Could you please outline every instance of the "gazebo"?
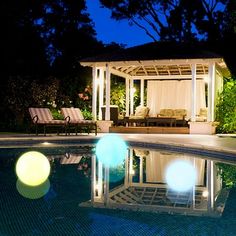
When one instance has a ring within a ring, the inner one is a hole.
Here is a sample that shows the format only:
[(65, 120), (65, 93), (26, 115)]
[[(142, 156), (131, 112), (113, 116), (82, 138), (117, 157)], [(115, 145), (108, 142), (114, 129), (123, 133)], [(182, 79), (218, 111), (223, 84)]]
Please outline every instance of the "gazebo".
[[(144, 98), (145, 84), (147, 87), (147, 105), (150, 106), (150, 114), (155, 116), (160, 108), (169, 108), (159, 104), (160, 100), (167, 101), (172, 98), (163, 91), (161, 96), (159, 91), (157, 106), (152, 101), (153, 97), (150, 91), (155, 92), (155, 88), (160, 88), (160, 84), (171, 94), (169, 85), (172, 86), (173, 91), (178, 91), (176, 97), (172, 97), (174, 102), (183, 96), (183, 92), (187, 93), (178, 105), (169, 102), (169, 106), (179, 106), (174, 108), (182, 108), (181, 106), (187, 107), (190, 124), (190, 133), (195, 133), (196, 129), (199, 130), (198, 124), (211, 125), (215, 120), (215, 108), (217, 96), (223, 87), (223, 77), (231, 75), (223, 58), (223, 57), (213, 52), (208, 51), (203, 43), (188, 44), (168, 42), (154, 42), (117, 51), (80, 60), (80, 65), (92, 67), (92, 112), (94, 119), (102, 120), (102, 112), (101, 108), (105, 105), (105, 120), (110, 121), (110, 92), (111, 74), (124, 78), (126, 87), (126, 110), (125, 115), (128, 116), (134, 113), (134, 81), (140, 83), (140, 105), (144, 106)], [(196, 117), (201, 106), (207, 107), (207, 118), (206, 122), (196, 122)], [(204, 101), (199, 101), (203, 94)], [(203, 93), (199, 92), (199, 87), (200, 89)], [(188, 105), (182, 105), (187, 102)]]

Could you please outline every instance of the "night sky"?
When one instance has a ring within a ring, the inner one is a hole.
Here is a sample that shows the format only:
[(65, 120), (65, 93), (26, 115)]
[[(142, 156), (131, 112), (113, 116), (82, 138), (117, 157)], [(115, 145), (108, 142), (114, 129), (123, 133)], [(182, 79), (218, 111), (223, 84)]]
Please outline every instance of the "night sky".
[(125, 44), (128, 48), (129, 47), (146, 43), (152, 41), (152, 39), (146, 35), (144, 31), (140, 29), (136, 26), (130, 26), (126, 20), (119, 22), (114, 20), (110, 18), (111, 14), (111, 11), (105, 8), (101, 8), (100, 5), (99, 0), (87, 0), (87, 6), (89, 15), (90, 13), (90, 18), (92, 19), (95, 24), (95, 29), (97, 33), (97, 37), (99, 41), (100, 40), (104, 43), (109, 43), (113, 42)]

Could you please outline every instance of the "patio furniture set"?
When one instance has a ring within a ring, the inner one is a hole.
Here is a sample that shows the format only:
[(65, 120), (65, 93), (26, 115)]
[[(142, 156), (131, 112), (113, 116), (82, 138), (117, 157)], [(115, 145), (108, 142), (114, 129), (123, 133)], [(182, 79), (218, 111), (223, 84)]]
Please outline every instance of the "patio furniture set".
[[(50, 126), (58, 127), (57, 132), (59, 135), (59, 128), (64, 131), (66, 135), (70, 135), (71, 130), (74, 130), (76, 135), (84, 129), (88, 134), (92, 131), (97, 135), (97, 122), (95, 121), (85, 119), (80, 109), (71, 107), (72, 108), (61, 108), (61, 113), (64, 119), (62, 120), (57, 120), (52, 117), (51, 111), (47, 108), (34, 108), (30, 107), (29, 111), (31, 118), (31, 126), (34, 126), (35, 128), (36, 135), (38, 135), (38, 128), (39, 126), (43, 127), (43, 132), (46, 136), (46, 128)], [(159, 114), (154, 117), (148, 116), (149, 108), (144, 106), (138, 106), (135, 111), (135, 114), (131, 115), (127, 117), (120, 118), (118, 108), (119, 107), (111, 106), (111, 118), (114, 126), (120, 126), (120, 125), (128, 127), (131, 126), (155, 126), (174, 127), (178, 126), (183, 127), (188, 126), (188, 120), (186, 119), (187, 111), (186, 109), (161, 109)], [(200, 108), (200, 114), (196, 117), (200, 121), (205, 121), (207, 115), (206, 110)], [(105, 117), (105, 111), (103, 108), (103, 120)]]
[[(43, 132), (45, 136), (46, 134), (46, 127), (56, 127), (62, 129), (65, 133), (66, 135), (70, 135), (71, 128), (72, 129), (74, 129), (76, 134), (83, 129), (85, 129), (88, 133), (88, 134), (93, 130), (96, 136), (97, 134), (97, 124), (95, 121), (89, 120), (84, 119), (84, 117), (80, 109), (78, 108), (61, 108), (61, 114), (63, 115), (64, 119), (62, 120), (58, 120), (54, 119), (52, 115), (50, 110), (47, 108), (32, 108), (32, 107), (28, 109), (30, 114), (31, 120), (31, 126), (35, 126), (36, 135), (38, 135), (38, 128), (39, 126), (43, 127)], [(57, 129), (57, 134), (59, 134), (59, 129)]]
[(154, 117), (148, 116), (149, 110), (149, 108), (140, 106), (136, 108), (135, 114), (128, 117), (124, 117), (123, 119), (119, 119), (117, 123), (119, 124), (117, 125), (134, 126), (167, 126), (171, 127), (180, 126), (186, 126), (187, 122), (186, 117), (187, 113), (186, 109), (161, 109), (159, 114), (158, 114)]

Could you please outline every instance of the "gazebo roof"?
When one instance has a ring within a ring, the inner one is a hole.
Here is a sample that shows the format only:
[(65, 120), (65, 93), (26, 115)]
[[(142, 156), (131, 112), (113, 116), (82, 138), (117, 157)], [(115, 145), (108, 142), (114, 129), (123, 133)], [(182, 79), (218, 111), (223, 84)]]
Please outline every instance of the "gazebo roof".
[(122, 76), (133, 76), (137, 77), (142, 76), (180, 76), (182, 77), (191, 75), (191, 63), (197, 63), (197, 75), (204, 75), (208, 73), (208, 64), (211, 62), (215, 62), (218, 69), (224, 74), (229, 74), (228, 68), (224, 61), (223, 57), (215, 53), (208, 50), (205, 43), (191, 43), (193, 44), (168, 42), (154, 42), (142, 45), (116, 51), (117, 52), (108, 53), (87, 58), (80, 60), (81, 65), (86, 66), (106, 66), (107, 63), (111, 68), (113, 73)]

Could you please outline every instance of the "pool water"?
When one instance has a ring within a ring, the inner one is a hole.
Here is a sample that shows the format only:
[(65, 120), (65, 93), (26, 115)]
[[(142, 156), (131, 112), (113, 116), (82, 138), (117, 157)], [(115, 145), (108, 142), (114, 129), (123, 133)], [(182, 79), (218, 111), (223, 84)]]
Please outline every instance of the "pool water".
[[(206, 157), (192, 156), (180, 153), (167, 153), (160, 150), (146, 150), (130, 148), (128, 159), (120, 166), (106, 171), (95, 157), (93, 147), (65, 148), (34, 148), (34, 150), (45, 154), (50, 161), (51, 171), (48, 181), (50, 186), (44, 196), (37, 198), (37, 193), (25, 197), (29, 192), (24, 196), (17, 189), (18, 180), (15, 171), (16, 162), (20, 155), (30, 149), (6, 149), (0, 151), (0, 235), (107, 235), (174, 235), (236, 235), (236, 189), (232, 187), (226, 194), (224, 190), (224, 184), (215, 171), (218, 161)], [(189, 161), (193, 160), (194, 166), (200, 171), (198, 175), (198, 184), (194, 187), (195, 195), (192, 189), (184, 195), (166, 195), (174, 192), (167, 191), (163, 172), (174, 157)], [(210, 186), (214, 186), (213, 190), (214, 196), (204, 198), (198, 194), (205, 189), (211, 191)], [(217, 202), (215, 195), (221, 196)], [(215, 174), (215, 178), (208, 180)], [(223, 210), (216, 207), (223, 206)], [(215, 201), (209, 203), (208, 199)], [(165, 196), (165, 200), (159, 198)]]

